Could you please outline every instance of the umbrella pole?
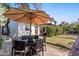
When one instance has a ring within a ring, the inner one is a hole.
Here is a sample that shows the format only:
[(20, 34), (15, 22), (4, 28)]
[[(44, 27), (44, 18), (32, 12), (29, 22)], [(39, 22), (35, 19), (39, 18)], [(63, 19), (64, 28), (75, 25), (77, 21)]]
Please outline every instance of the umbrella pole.
[(30, 36), (31, 34), (31, 17), (30, 19)]

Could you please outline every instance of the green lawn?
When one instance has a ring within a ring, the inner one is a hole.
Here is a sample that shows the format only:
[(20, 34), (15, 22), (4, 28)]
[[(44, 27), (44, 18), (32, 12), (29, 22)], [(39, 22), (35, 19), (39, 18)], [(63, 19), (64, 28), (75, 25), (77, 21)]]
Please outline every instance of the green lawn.
[(47, 38), (46, 42), (49, 43), (56, 45), (65, 47), (70, 48), (71, 48), (73, 44), (75, 41), (76, 40), (74, 40), (76, 36), (72, 35), (56, 35), (58, 36), (47, 37)]

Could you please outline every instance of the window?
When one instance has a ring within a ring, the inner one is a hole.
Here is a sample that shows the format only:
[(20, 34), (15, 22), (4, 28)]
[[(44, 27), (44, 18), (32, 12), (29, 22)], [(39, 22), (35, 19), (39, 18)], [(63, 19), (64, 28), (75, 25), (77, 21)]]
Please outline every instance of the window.
[(35, 34), (38, 35), (38, 26), (35, 26)]
[(25, 26), (25, 31), (30, 31), (30, 26), (28, 25)]
[(5, 35), (9, 35), (9, 28), (7, 26), (3, 26), (5, 27), (2, 27), (2, 34)]

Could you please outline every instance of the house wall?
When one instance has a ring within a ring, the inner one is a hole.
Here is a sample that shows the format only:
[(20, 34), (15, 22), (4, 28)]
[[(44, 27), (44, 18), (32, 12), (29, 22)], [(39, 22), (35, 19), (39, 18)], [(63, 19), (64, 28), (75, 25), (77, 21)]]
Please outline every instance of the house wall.
[(18, 36), (18, 23), (14, 21), (10, 21), (9, 24), (10, 36), (14, 36), (12, 37)]
[[(14, 21), (10, 21), (9, 26), (10, 31), (10, 35), (14, 37), (15, 36), (20, 36), (18, 37), (25, 35), (29, 35), (30, 31), (25, 31), (25, 24), (19, 23)], [(32, 27), (31, 32), (32, 30), (31, 34), (34, 35), (35, 35), (35, 25), (32, 25)], [(40, 33), (40, 26), (38, 26), (38, 36)]]
[[(30, 34), (30, 30), (26, 31), (25, 28), (25, 24), (20, 23), (19, 25), (18, 23), (18, 35), (19, 37), (25, 35), (29, 35)], [(35, 25), (32, 25), (31, 30), (31, 35), (35, 35)], [(38, 36), (40, 33), (40, 27), (38, 25)]]

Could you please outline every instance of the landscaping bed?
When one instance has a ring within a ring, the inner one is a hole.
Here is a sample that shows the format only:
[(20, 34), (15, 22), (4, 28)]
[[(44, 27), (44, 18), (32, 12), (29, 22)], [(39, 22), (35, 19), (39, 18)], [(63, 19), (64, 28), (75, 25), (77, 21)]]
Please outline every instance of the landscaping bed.
[(46, 43), (47, 42), (49, 44), (58, 46), (63, 48), (70, 49), (71, 49), (72, 46), (75, 41), (76, 36), (74, 35), (56, 35), (58, 36), (47, 37)]

